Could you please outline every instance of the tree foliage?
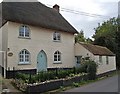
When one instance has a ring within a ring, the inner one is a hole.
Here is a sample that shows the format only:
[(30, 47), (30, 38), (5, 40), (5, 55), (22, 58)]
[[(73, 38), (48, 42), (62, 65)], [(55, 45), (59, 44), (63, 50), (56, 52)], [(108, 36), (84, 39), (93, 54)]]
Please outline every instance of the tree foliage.
[(75, 43), (78, 42), (85, 42), (85, 39), (83, 30), (82, 30), (78, 33), (80, 34), (75, 35)]
[(86, 38), (85, 39), (84, 32), (82, 29), (79, 34), (75, 35), (75, 43), (80, 42), (92, 43), (93, 42), (92, 39), (88, 38)]
[(95, 27), (95, 34), (93, 36), (94, 40), (94, 44), (107, 47), (109, 49), (117, 55), (117, 66), (120, 66), (119, 62), (120, 63), (119, 61), (118, 63), (119, 60), (118, 55), (120, 52), (119, 53), (120, 47), (119, 45), (118, 45), (120, 41), (119, 37), (120, 39), (120, 32), (118, 32), (119, 23), (119, 19), (117, 18), (110, 18), (110, 19), (102, 23), (100, 26), (100, 23), (96, 29)]

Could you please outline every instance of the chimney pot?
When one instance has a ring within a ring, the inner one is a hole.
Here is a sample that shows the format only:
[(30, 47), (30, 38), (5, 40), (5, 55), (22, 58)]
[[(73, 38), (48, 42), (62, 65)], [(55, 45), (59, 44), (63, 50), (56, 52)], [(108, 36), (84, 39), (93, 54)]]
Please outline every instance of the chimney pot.
[(53, 6), (53, 10), (54, 9), (59, 12), (59, 10), (60, 6), (56, 4)]

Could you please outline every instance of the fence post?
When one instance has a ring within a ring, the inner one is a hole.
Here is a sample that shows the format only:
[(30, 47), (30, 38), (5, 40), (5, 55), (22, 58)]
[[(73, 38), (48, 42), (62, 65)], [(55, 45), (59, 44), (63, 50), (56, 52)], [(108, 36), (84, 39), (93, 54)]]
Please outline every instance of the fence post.
[(76, 74), (76, 70), (74, 66), (73, 68), (74, 74)]
[(30, 69), (29, 81), (30, 84), (31, 82), (31, 71)]
[(58, 70), (56, 66), (56, 76), (58, 76)]

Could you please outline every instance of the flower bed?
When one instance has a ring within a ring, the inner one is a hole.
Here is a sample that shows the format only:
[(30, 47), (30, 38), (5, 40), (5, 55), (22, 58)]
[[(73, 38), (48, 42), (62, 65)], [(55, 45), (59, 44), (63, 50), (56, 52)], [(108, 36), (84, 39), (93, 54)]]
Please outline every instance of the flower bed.
[(27, 92), (29, 94), (33, 94), (34, 92), (37, 93), (37, 92), (41, 93), (53, 90), (58, 89), (62, 86), (67, 86), (71, 85), (75, 82), (76, 83), (81, 81), (86, 80), (87, 76), (87, 74), (80, 74), (82, 75), (77, 75), (73, 77), (69, 77), (65, 78), (57, 79), (47, 81), (41, 82), (30, 84), (24, 82), (23, 80), (19, 79), (13, 79), (12, 82), (13, 85), (20, 90), (24, 92)]
[[(90, 60), (86, 60), (88, 61), (84, 61), (86, 62), (82, 64), (81, 65), (79, 68), (75, 68), (75, 67), (69, 70), (59, 69), (57, 69), (53, 71), (42, 71), (37, 74), (33, 75), (31, 74), (27, 74), (19, 73), (16, 75), (16, 79), (14, 80), (13, 81), (14, 85), (20, 90), (28, 92), (30, 94), (32, 92), (41, 92), (39, 93), (50, 91), (48, 90), (52, 90), (60, 88), (62, 86), (68, 86), (74, 84), (72, 83), (77, 83), (82, 81), (85, 80), (94, 80), (96, 77), (96, 63)], [(19, 80), (16, 80), (17, 79)]]
[(76, 83), (84, 80), (88, 77), (87, 76), (85, 73), (84, 75), (72, 77), (61, 79), (53, 80), (40, 83), (36, 84), (29, 84), (26, 89), (26, 91), (28, 94), (39, 93), (37, 92), (41, 93), (53, 90), (58, 89), (62, 86), (67, 86), (72, 85), (75, 81)]

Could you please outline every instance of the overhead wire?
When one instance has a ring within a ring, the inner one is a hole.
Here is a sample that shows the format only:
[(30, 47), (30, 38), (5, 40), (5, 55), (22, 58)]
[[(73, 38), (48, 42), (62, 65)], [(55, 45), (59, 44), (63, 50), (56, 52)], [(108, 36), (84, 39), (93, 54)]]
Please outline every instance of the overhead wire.
[[(110, 18), (110, 16), (106, 16), (98, 14), (94, 14), (81, 11), (74, 10), (66, 8), (61, 8), (61, 11), (70, 13), (75, 14), (77, 14), (85, 16), (93, 17), (106, 18)], [(51, 7), (53, 5), (46, 4)]]

